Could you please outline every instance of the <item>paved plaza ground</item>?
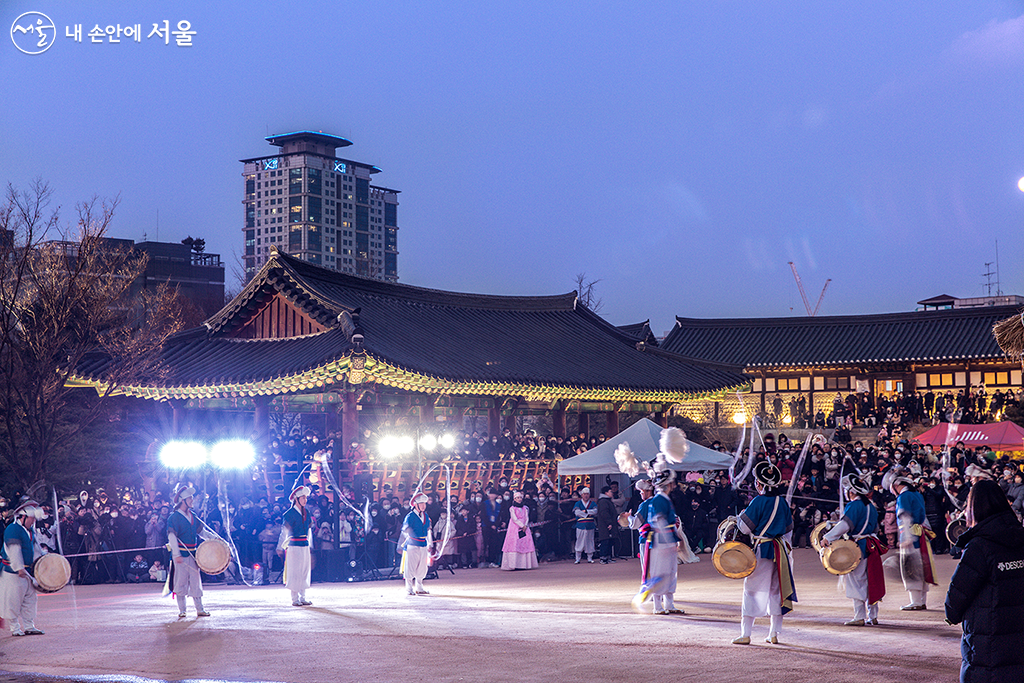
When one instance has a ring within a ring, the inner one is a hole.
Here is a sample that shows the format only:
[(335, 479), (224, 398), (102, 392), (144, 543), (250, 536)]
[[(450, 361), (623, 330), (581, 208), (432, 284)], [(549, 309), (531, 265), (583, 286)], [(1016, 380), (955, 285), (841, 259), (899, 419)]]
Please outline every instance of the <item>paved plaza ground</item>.
[(931, 592), (927, 612), (899, 612), (908, 599), (898, 580), (889, 575), (878, 627), (843, 627), (852, 614), (850, 601), (836, 590), (836, 579), (823, 570), (812, 550), (794, 550), (794, 568), (799, 598), (795, 611), (786, 617), (780, 645), (763, 644), (768, 620), (758, 620), (750, 647), (730, 645), (738, 630), (741, 583), (718, 576), (706, 554), (699, 564), (680, 566), (677, 604), (687, 615), (670, 617), (635, 612), (629, 603), (637, 587), (638, 561), (630, 560), (609, 565), (554, 562), (529, 571), (463, 570), (426, 582), (430, 596), (409, 597), (399, 581), (314, 585), (309, 594), (313, 607), (293, 608), (283, 587), (208, 587), (205, 601), (213, 616), (203, 619), (177, 619), (173, 598), (161, 598), (156, 584), (67, 587), (57, 594), (39, 596), (39, 624), (46, 636), (17, 638), (0, 634), (0, 681), (44, 681), (50, 675), (85, 681), (112, 674), (127, 674), (163, 680), (204, 679), (289, 682), (328, 681), (691, 681), (859, 681), (937, 682), (958, 680), (960, 628), (944, 624), (941, 607), (955, 562), (946, 556), (937, 559), (941, 585)]

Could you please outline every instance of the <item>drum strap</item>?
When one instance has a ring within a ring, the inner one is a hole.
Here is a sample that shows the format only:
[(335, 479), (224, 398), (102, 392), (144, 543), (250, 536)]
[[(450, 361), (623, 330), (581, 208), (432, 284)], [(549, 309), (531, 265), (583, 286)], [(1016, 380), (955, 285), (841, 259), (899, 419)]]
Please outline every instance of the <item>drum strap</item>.
[(856, 536), (854, 540), (859, 540), (866, 537), (865, 533), (867, 528), (870, 521), (870, 512), (866, 507), (865, 512), (865, 520), (860, 530)]
[(774, 496), (775, 501), (772, 513), (760, 533), (755, 535), (754, 538), (760, 543), (769, 539), (765, 534), (767, 530), (772, 524), (778, 512), (780, 500), (778, 496)]

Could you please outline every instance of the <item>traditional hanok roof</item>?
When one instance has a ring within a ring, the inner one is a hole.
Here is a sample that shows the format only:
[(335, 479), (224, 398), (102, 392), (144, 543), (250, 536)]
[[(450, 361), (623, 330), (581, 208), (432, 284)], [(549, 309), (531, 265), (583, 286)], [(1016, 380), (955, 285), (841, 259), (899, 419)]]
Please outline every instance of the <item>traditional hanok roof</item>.
[(658, 347), (658, 342), (657, 338), (652, 331), (648, 320), (638, 323), (618, 326), (617, 329), (632, 338), (651, 346)]
[(960, 309), (872, 315), (739, 319), (697, 319), (677, 317), (676, 324), (664, 340), (661, 348), (690, 357), (746, 367), (797, 367), (896, 362), (935, 362), (1006, 358), (993, 338), (992, 325), (1017, 311), (1014, 307), (989, 307), (978, 309)]
[[(119, 389), (123, 393), (155, 399), (277, 394), (326, 388), (332, 385), (371, 383), (423, 393), (523, 397), (528, 400), (681, 401), (745, 389), (749, 380), (736, 368), (705, 362), (696, 363), (638, 342), (577, 303), (575, 292), (557, 296), (519, 297), (457, 293), (384, 282), (336, 272), (274, 251), (259, 273), (231, 303), (196, 329), (178, 335), (166, 344), (163, 355), (169, 375), (163, 380)], [(287, 338), (258, 338), (252, 331), (263, 312), (270, 306), (287, 306), (292, 319), (301, 318), (307, 333)], [(102, 388), (106, 359), (97, 356), (79, 366), (76, 382)]]

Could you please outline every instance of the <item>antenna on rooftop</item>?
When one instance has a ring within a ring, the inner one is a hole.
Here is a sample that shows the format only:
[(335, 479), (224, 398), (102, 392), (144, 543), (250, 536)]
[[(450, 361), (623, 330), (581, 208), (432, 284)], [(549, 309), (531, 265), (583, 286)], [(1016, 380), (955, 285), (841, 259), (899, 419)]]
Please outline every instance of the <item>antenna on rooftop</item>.
[[(995, 262), (986, 262), (985, 265), (986, 272), (982, 273), (982, 276), (986, 278), (986, 282), (983, 286), (986, 290), (987, 296), (992, 296), (992, 286), (993, 288), (992, 276), (997, 274), (993, 271), (991, 267)], [(998, 283), (996, 287), (998, 294)]]
[(999, 273), (999, 262), (998, 245), (998, 241), (996, 238), (995, 243), (996, 259), (995, 263), (996, 269), (996, 280), (997, 296), (1002, 296), (1003, 294), (1001, 289), (1001, 285)]

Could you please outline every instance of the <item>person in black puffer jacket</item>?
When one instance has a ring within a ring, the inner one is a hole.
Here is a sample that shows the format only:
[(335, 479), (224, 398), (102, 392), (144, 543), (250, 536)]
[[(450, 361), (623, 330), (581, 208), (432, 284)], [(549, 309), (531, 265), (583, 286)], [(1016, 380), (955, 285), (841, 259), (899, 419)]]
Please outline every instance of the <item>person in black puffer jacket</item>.
[(971, 489), (967, 503), (967, 522), (970, 528), (959, 537), (957, 545), (964, 548), (962, 558), (951, 579), (945, 603), (946, 621), (951, 624), (963, 623), (961, 683), (998, 682), (1024, 682), (1024, 592), (1024, 528), (1011, 510), (1005, 495), (996, 483), (990, 480), (981, 480)]

